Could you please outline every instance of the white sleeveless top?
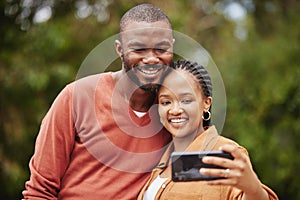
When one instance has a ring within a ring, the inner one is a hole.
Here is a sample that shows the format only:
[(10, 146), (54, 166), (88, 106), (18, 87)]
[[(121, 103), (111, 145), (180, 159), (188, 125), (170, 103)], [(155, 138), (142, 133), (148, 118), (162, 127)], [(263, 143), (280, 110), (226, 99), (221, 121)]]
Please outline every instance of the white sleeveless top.
[(160, 188), (163, 184), (168, 178), (162, 178), (158, 175), (154, 180), (149, 186), (147, 190), (145, 192), (143, 198), (143, 200), (154, 200), (157, 193)]

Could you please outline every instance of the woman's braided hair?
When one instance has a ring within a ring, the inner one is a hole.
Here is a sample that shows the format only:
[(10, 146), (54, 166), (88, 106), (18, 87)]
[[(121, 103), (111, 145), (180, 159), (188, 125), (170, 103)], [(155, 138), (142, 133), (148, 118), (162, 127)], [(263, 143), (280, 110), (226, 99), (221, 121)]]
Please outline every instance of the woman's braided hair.
[(198, 63), (185, 60), (177, 60), (172, 67), (175, 69), (181, 69), (190, 72), (196, 79), (200, 85), (202, 89), (203, 93), (205, 97), (211, 97), (212, 95), (212, 84), (211, 79), (207, 71), (203, 66), (198, 64)]
[[(198, 82), (199, 83), (201, 88), (202, 88), (203, 95), (206, 97), (212, 97), (212, 82), (207, 70), (201, 65), (197, 64), (199, 63), (189, 61), (187, 60), (179, 60), (172, 65), (171, 65), (173, 69), (181, 69), (186, 71), (192, 74)], [(209, 126), (210, 124), (210, 120), (208, 121), (203, 120), (203, 126)]]

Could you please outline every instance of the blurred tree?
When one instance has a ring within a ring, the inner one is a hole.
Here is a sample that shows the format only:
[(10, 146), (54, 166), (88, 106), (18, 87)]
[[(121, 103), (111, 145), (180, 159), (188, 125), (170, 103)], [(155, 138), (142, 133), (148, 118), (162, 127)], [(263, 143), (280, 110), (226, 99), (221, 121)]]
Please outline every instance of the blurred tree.
[[(222, 134), (236, 140), (248, 149), (255, 169), (262, 181), (274, 189), (281, 199), (300, 199), (297, 170), (300, 166), (300, 160), (297, 156), (300, 137), (300, 118), (299, 63), (300, 41), (299, 2), (295, 0), (270, 0), (266, 1), (250, 0), (220, 0), (160, 1), (150, 0), (146, 2), (152, 3), (163, 9), (169, 16), (175, 29), (195, 39), (211, 53), (213, 58), (219, 66), (226, 88), (228, 104), (226, 123)], [(138, 0), (131, 1), (121, 0), (78, 0), (74, 1), (44, 0), (8, 0), (0, 2), (1, 33), (0, 48), (0, 157), (0, 199), (20, 199), (24, 184), (29, 176), (28, 163), (33, 151), (35, 138), (38, 132), (40, 122), (59, 91), (68, 83), (75, 79), (77, 70), (87, 54), (98, 44), (118, 32), (118, 23), (123, 13), (134, 5), (146, 1)]]
[[(297, 19), (299, 16), (299, 3), (289, 1), (283, 10), (282, 6), (282, 2), (270, 2), (259, 2), (257, 11), (262, 13), (254, 13), (252, 21), (253, 26), (248, 26), (249, 36), (247, 40), (243, 42), (235, 42), (235, 49), (233, 49), (223, 58), (224, 68), (221, 68), (225, 78), (227, 87), (228, 107), (227, 119), (225, 130), (226, 134), (236, 139), (249, 150), (255, 168), (262, 180), (273, 188), (277, 193), (281, 199), (300, 199), (299, 188), (297, 184), (299, 180), (295, 176), (300, 165), (299, 159), (295, 158), (299, 149), (300, 129), (300, 92), (299, 88), (300, 82), (300, 72), (299, 68), (300, 60), (298, 55), (300, 51), (299, 41), (300, 35), (299, 23)], [(273, 9), (270, 12), (270, 5)]]

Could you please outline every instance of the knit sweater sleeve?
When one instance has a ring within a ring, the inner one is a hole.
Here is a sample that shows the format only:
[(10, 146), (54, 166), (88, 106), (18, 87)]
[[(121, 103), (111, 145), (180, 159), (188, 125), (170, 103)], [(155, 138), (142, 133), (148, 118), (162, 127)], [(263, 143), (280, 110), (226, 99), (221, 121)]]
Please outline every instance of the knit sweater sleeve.
[(31, 175), (30, 176), (30, 180), (25, 183), (25, 190), (22, 192), (24, 199), (57, 199), (60, 188), (60, 181), (62, 178), (70, 160), (75, 138), (75, 132), (72, 105), (72, 90), (70, 85), (61, 91), (52, 105), (42, 122), (38, 136), (36, 141), (34, 154), (31, 159), (29, 165)]

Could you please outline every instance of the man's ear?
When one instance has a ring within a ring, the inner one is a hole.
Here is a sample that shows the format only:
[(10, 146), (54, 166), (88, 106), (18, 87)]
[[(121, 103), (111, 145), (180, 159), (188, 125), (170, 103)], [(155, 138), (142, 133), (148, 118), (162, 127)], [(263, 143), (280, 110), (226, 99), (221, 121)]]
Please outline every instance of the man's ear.
[(121, 42), (119, 40), (115, 40), (115, 47), (116, 51), (120, 58), (121, 57), (122, 58), (123, 53), (122, 46)]

